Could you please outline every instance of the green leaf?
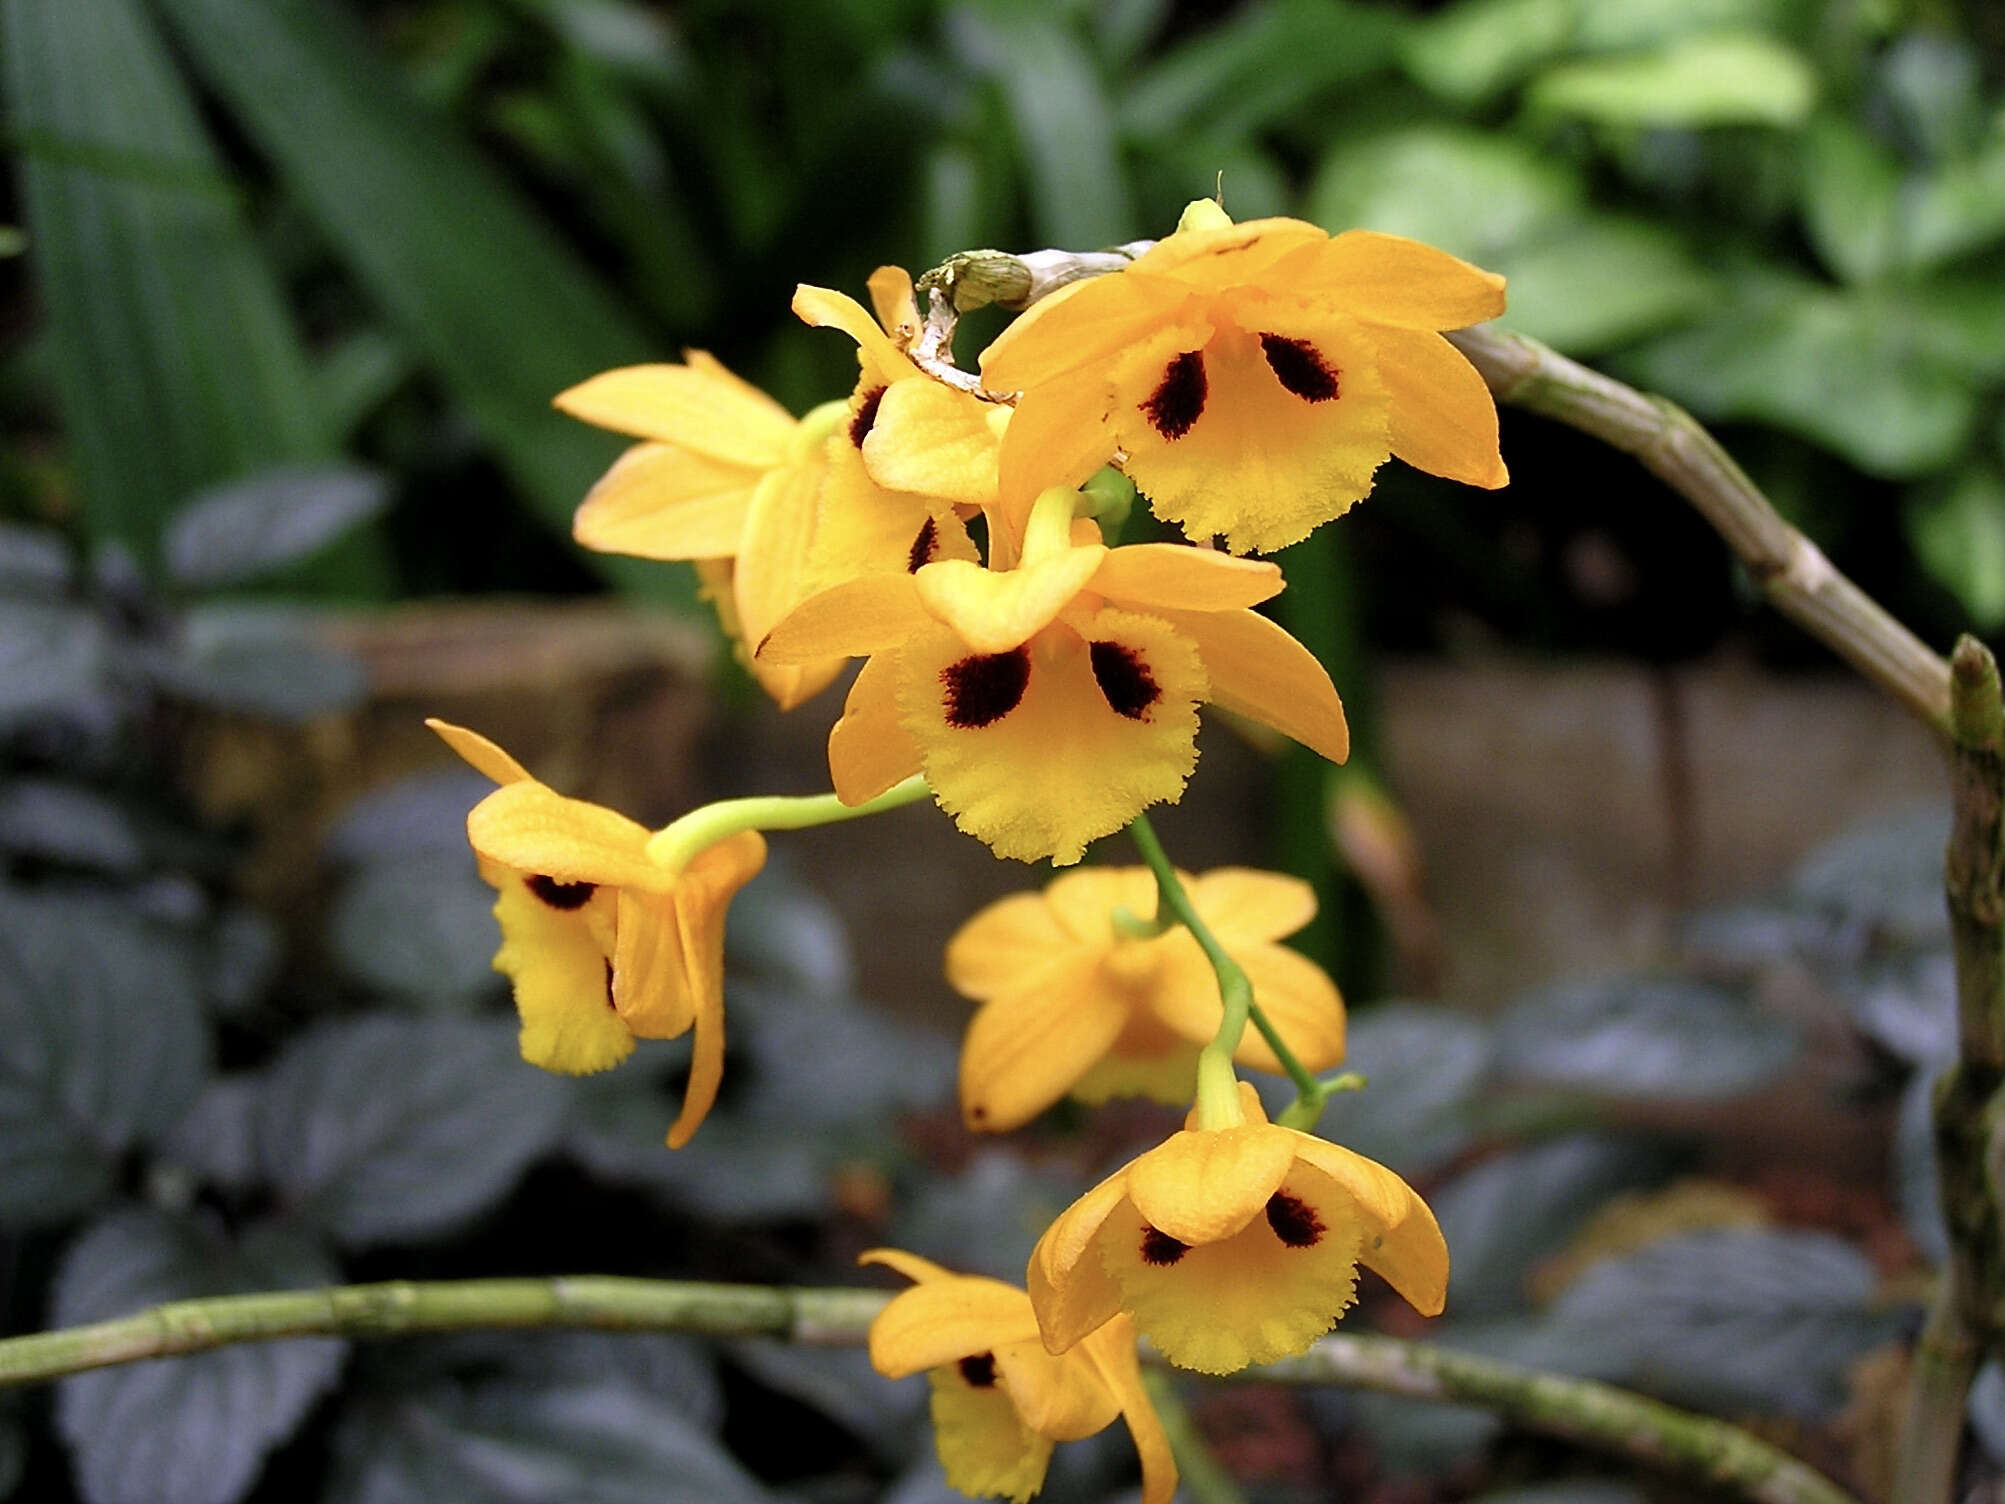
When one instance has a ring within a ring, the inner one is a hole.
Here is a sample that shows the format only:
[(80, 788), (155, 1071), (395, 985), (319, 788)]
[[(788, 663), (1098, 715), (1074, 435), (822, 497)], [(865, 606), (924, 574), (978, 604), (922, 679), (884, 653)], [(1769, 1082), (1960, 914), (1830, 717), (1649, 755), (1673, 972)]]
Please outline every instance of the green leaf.
[(898, 1197), (889, 1241), (897, 1247), (927, 1249), (927, 1256), (957, 1271), (983, 1274), (1013, 1282), (1021, 1277), (1036, 1241), (1083, 1188), (1074, 1178), (1033, 1166), (1016, 1149), (999, 1144), (980, 1148), (956, 1175), (929, 1180), (920, 1191)]
[(1640, 1144), (1576, 1134), (1495, 1156), (1458, 1175), (1429, 1199), (1453, 1254), (1449, 1300), (1458, 1317), (1478, 1317), (1509, 1312), (1522, 1307), (1525, 1279), (1537, 1264), (1566, 1245), (1587, 1217), (1613, 1194), (1656, 1181), (1666, 1168), (1663, 1152)]
[(104, 702), (108, 641), (102, 622), (89, 610), (75, 605), (0, 597), (0, 728), (10, 728), (89, 714)]
[(1471, 1015), (1430, 1003), (1389, 1003), (1352, 1015), (1345, 1068), (1363, 1073), (1368, 1083), (1362, 1090), (1337, 1094), (1327, 1105), (1316, 1131), (1408, 1176), (1423, 1175), (1462, 1152), (1474, 1134), (1467, 1110), (1489, 1072), (1493, 1052), (1489, 1026)]
[(347, 1407), (336, 1435), (331, 1504), (436, 1504), (439, 1500), (478, 1499), (484, 1504), (542, 1504), (557, 1498), (572, 1504), (767, 1504), (771, 1497), (714, 1440), (674, 1410), (622, 1383), (575, 1380), (554, 1384), (504, 1380), (475, 1385), (445, 1384), (407, 1395), (373, 1398)]
[(153, 556), (161, 525), (182, 499), (200, 487), (276, 463), (322, 457), (329, 448), (304, 357), (274, 276), (259, 254), (190, 96), (138, 0), (8, 0), (0, 10), (13, 129), (65, 425), (79, 474), (87, 524), (96, 538), (119, 538), (141, 559)]
[(1567, 51), (1581, 7), (1576, 0), (1460, 0), (1433, 15), (1415, 31), (1403, 51), (1403, 61), (1413, 77), (1432, 92), (1462, 107), (1477, 105), (1526, 76), (1539, 65)]
[[(249, 1491), (267, 1454), (291, 1435), (312, 1405), (335, 1384), (348, 1344), (337, 1338), (240, 1344), (208, 1353), (109, 1368), (64, 1379), (57, 1388), (57, 1425), (74, 1455), (78, 1484), (87, 1504), (233, 1504)], [(96, 1223), (67, 1250), (57, 1275), (53, 1324), (72, 1325), (117, 1317), (161, 1302), (234, 1293), (315, 1287), (337, 1282), (338, 1269), (298, 1228), (256, 1227), (235, 1244), (207, 1225), (155, 1209), (131, 1209)]]
[(2005, 476), (1991, 466), (1973, 463), (1930, 496), (1911, 498), (1902, 513), (1910, 541), (1924, 566), (1939, 584), (1956, 596), (1978, 631), (1992, 634), (2005, 624)]
[(0, 591), (17, 596), (58, 599), (67, 591), (75, 575), (72, 551), (66, 539), (54, 530), (0, 523)]
[(1904, 1317), (1879, 1298), (1879, 1274), (1862, 1252), (1826, 1233), (1723, 1228), (1665, 1239), (1630, 1256), (1598, 1262), (1557, 1299), (1550, 1314), (1560, 1327), (1627, 1350), (1626, 1381), (1680, 1403), (1731, 1411), (1762, 1410), (1812, 1419), (1831, 1415), (1846, 1399), (1845, 1368), (1860, 1355), (1897, 1337)]
[(1651, 341), (1613, 362), (1626, 380), (1662, 391), (1708, 419), (1755, 420), (1801, 435), (1837, 453), (1870, 474), (1899, 479), (1936, 471), (1962, 452), (1977, 414), (1979, 395), (1970, 380), (1936, 349), (1941, 333), (1915, 319), (1915, 305), (1862, 292), (1846, 294), (1776, 276), (1743, 282), (1739, 297), (1708, 322)]
[(132, 820), (122, 806), (91, 790), (52, 779), (21, 779), (0, 786), (0, 851), (116, 876), (133, 876), (143, 868), (147, 854)]
[(1485, 266), (1539, 235), (1547, 226), (1575, 219), (1584, 198), (1583, 186), (1572, 170), (1514, 138), (1449, 125), (1427, 124), (1394, 130), (1341, 144), (1324, 158), (1307, 197), (1306, 215), (1331, 233), (1362, 227), (1418, 239)]
[[(321, 0), (269, 0), (247, 8), (236, 0), (161, 0), (194, 61), (403, 337), (468, 411), (504, 466), (549, 522), (567, 533), (575, 507), (620, 448), (618, 441), (552, 410), (555, 393), (606, 368), (644, 361), (655, 353), (635, 332), (636, 322), (452, 129), (412, 100), (356, 34), (348, 15)], [(592, 556), (595, 565), (623, 583), (660, 595), (669, 575), (638, 562)]]
[(1919, 949), (1948, 948), (1949, 922), (1945, 906), (1942, 861), (1950, 833), (1947, 806), (1930, 801), (1850, 829), (1821, 845), (1805, 857), (1788, 881), (1789, 899), (1821, 915), (1847, 940), (1849, 955), (1869, 944), (1884, 948)]
[(1084, 251), (1135, 239), (1146, 228), (1137, 226), (1124, 168), (1117, 154), (1105, 89), (1084, 46), (1070, 29), (1051, 17), (1016, 12), (988, 29), (992, 64), (1025, 158), (1033, 233), (1041, 244)]
[(1803, 143), (1802, 210), (1808, 237), (1827, 267), (1847, 282), (1872, 281), (1899, 260), (1903, 227), (1899, 204), (1902, 174), (1900, 164), (1864, 129), (1843, 116), (1825, 115), (1811, 124)]
[(289, 606), (219, 603), (194, 607), (182, 618), (180, 638), (172, 643), (137, 642), (124, 647), (122, 666), (167, 696), (236, 713), (296, 722), (349, 709), (359, 703), (368, 687), (360, 660), (323, 639), (311, 614)]
[(1578, 358), (1596, 355), (1699, 316), (1717, 300), (1717, 284), (1667, 226), (1649, 220), (1592, 213), (1551, 225), (1531, 241), (1496, 257), (1489, 267), (1506, 275), (1508, 304), (1504, 322)]
[(1798, 1053), (1797, 1033), (1784, 1022), (1759, 1013), (1743, 997), (1686, 977), (1617, 976), (1544, 988), (1516, 1000), (1498, 1022), (1498, 1071), (1520, 1081), (1611, 1096), (1660, 1100), (1701, 1100), (1734, 1096), (1764, 1085), (1790, 1066)]
[(1682, 39), (1651, 53), (1565, 62), (1546, 71), (1526, 91), (1526, 106), (1536, 113), (1579, 116), (1599, 124), (1620, 127), (1708, 127), (1743, 123), (1792, 128), (1807, 117), (1816, 99), (1817, 77), (1809, 62), (1791, 46), (1759, 32), (1722, 32)]
[(672, 1204), (721, 1218), (768, 1218), (814, 1214), (827, 1208), (835, 1172), (850, 1159), (881, 1156), (887, 1149), (890, 1119), (901, 1110), (935, 1108), (951, 1096), (955, 1052), (944, 1038), (901, 1027), (867, 1004), (836, 995), (804, 996), (794, 990), (740, 984), (728, 994), (732, 1041), (723, 1097), (701, 1131), (702, 1154), (666, 1154), (660, 1139), (675, 1106), (657, 1083), (661, 1068), (684, 1054), (681, 1044), (655, 1051), (656, 1072), (631, 1066), (615, 1075), (582, 1083), (568, 1149), (602, 1179), (654, 1189)]
[(256, 1127), (259, 1164), (295, 1214), (323, 1224), (345, 1247), (426, 1238), (452, 1227), (500, 1200), (527, 1166), (556, 1143), (569, 1097), (563, 1082), (519, 1060), (513, 1026), (441, 1017), (418, 1019), (373, 1016), (326, 1024), (293, 1042), (266, 1074), (260, 1091)]
[[(1119, 108), (1122, 136), (1139, 144), (1157, 145), (1187, 134), (1200, 134), (1221, 146), (1246, 146), (1260, 133), (1312, 104), (1318, 97), (1391, 66), (1408, 23), (1384, 7), (1340, 3), (1336, 0), (1271, 0), (1268, 4), (1243, 6), (1227, 20), (1196, 35), (1150, 65), (1123, 91)], [(1207, 179), (1187, 184), (1186, 200), (1210, 190)]]
[(367, 865), (345, 878), (332, 905), (328, 933), (332, 954), (345, 974), (375, 991), (424, 1008), (465, 1011), (501, 985), (491, 965), (500, 937), (493, 914), (494, 891), (479, 878), (471, 852), (463, 844), (456, 850), (412, 852), (396, 859)]
[(134, 1145), (163, 1139), (195, 1099), (207, 1069), (209, 1043), (190, 955), (177, 936), (149, 923), (115, 900), (82, 894), (52, 896), (0, 890), (0, 1222), (16, 1227), (58, 1223), (91, 1205), (110, 1192), (119, 1158)]
[(241, 583), (306, 559), (345, 532), (378, 515), (389, 502), (389, 487), (383, 475), (351, 466), (291, 467), (264, 470), (244, 480), (208, 489), (193, 498), (169, 520), (163, 541), (168, 576), (175, 585), (195, 589)]

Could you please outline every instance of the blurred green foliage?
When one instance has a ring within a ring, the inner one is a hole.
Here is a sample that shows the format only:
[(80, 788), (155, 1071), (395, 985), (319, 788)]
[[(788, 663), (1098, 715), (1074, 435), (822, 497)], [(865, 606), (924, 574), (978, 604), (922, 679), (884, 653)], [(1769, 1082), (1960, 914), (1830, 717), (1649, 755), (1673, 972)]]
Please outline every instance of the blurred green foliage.
[[(554, 391), (602, 367), (704, 345), (801, 408), (847, 387), (847, 349), (798, 327), (784, 305), (799, 278), (855, 287), (881, 261), (919, 265), (974, 244), (1095, 246), (1164, 231), (1183, 202), (1220, 182), (1236, 216), (1286, 213), (1419, 235), (1510, 275), (1511, 323), (1719, 419), (1789, 436), (1750, 451), (1765, 479), (1836, 544), (1889, 538), (1870, 513), (1894, 504), (1928, 623), (2005, 626), (2005, 434), (2005, 142), (1997, 17), (1988, 7), (1795, 0), (1462, 0), (1438, 9), (1347, 0), (1281, 0), (1222, 7), (1125, 0), (1020, 5), (913, 0), (653, 6), (638, 0), (77, 0), (59, 7), (13, 0), (4, 8), (9, 123), (33, 283), (17, 295), (3, 411), (15, 437), (5, 503), (152, 558), (166, 515), (197, 488), (347, 452), (393, 477), (397, 502), (369, 542), (288, 583), (360, 597), (494, 586), (578, 589), (595, 573), (659, 593), (664, 571), (566, 559), (548, 543), (615, 446), (548, 409)], [(1520, 487), (1564, 481), (1520, 462)]]

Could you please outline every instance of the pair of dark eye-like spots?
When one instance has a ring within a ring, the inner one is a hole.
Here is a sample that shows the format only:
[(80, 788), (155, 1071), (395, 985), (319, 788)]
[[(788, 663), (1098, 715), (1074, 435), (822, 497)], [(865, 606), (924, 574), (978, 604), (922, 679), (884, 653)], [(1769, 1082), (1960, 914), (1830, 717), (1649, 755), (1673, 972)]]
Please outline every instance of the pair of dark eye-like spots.
[[(1284, 1191), (1277, 1191), (1267, 1200), (1264, 1216), (1276, 1237), (1288, 1248), (1308, 1248), (1320, 1241), (1324, 1228), (1314, 1209), (1300, 1198)], [(1188, 1245), (1152, 1226), (1145, 1226), (1139, 1252), (1144, 1262), (1155, 1267), (1168, 1267), (1177, 1263), (1189, 1249)]]
[[(1204, 412), (1209, 396), (1209, 383), (1202, 350), (1179, 353), (1168, 364), (1156, 388), (1139, 407), (1144, 416), (1163, 439), (1172, 442), (1188, 433)], [(1303, 401), (1314, 403), (1332, 400), (1340, 394), (1339, 373), (1309, 341), (1270, 333), (1259, 334), (1264, 359), (1283, 388)]]
[[(1027, 645), (1003, 653), (970, 656), (942, 670), (947, 724), (958, 729), (978, 729), (995, 723), (1019, 706), (1027, 689), (1032, 663)], [(1111, 710), (1127, 719), (1142, 721), (1163, 695), (1146, 662), (1131, 648), (1118, 642), (1098, 641), (1089, 644), (1089, 660), (1096, 683)]]

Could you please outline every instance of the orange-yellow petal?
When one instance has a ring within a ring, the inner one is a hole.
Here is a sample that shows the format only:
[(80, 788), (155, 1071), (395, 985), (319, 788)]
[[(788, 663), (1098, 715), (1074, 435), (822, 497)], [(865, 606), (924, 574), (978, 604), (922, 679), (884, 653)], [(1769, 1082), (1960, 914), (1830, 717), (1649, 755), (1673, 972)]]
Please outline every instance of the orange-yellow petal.
[(792, 300), (792, 309), (798, 317), (812, 326), (838, 328), (857, 342), (866, 377), (880, 384), (920, 375), (916, 366), (859, 303), (845, 294), (808, 284), (799, 284)]
[[(1304, 1066), (1313, 1071), (1325, 1070), (1343, 1060), (1346, 1034), (1344, 1009), (1335, 985), (1321, 968), (1292, 950), (1262, 942), (1227, 942), (1229, 953), (1246, 973), (1258, 1005)], [(1188, 934), (1165, 937), (1164, 953), (1151, 996), (1151, 1008), (1168, 1027), (1198, 1046), (1215, 1035), (1223, 1015), (1215, 973)], [(1248, 1026), (1235, 1053), (1235, 1059), (1256, 1069), (1280, 1074), (1284, 1068), (1258, 1031)]]
[(766, 471), (660, 443), (642, 443), (627, 450), (592, 487), (574, 517), (573, 534), (579, 543), (594, 550), (661, 560), (688, 560), (731, 556), (738, 551), (753, 490)]
[(887, 265), (876, 268), (867, 281), (873, 312), (879, 324), (902, 348), (917, 337), (922, 325), (911, 277), (903, 267)]
[(871, 1323), (867, 1345), (872, 1364), (881, 1375), (894, 1379), (954, 1362), (963, 1357), (991, 1351), (1000, 1343), (1038, 1341), (1036, 1321), (1025, 1291), (999, 1281), (982, 1276), (953, 1275), (923, 1281), (897, 1294)]
[(1296, 1152), (1289, 1131), (1265, 1124), (1246, 1124), (1231, 1129), (1180, 1131), (1130, 1164), (1127, 1176), (1127, 1193), (1142, 1218), (1150, 1225), (1185, 1244), (1213, 1243), (1231, 1235), (1259, 1214), (1294, 1162)]
[(1019, 1341), (996, 1344), (993, 1349), (994, 1364), (1023, 1424), (1039, 1435), (1054, 1442), (1083, 1439), (1108, 1427), (1120, 1412), (1119, 1404), (1096, 1368), (1079, 1352), (1053, 1356), (1042, 1347), (1027, 1297), (1017, 1292), (1030, 1328), (1028, 1336)]
[(1359, 228), (1338, 234), (1315, 254), (1311, 267), (1301, 272), (1309, 292), (1338, 300), (1353, 316), (1400, 327), (1429, 330), (1459, 329), (1499, 316), (1505, 309), (1505, 280), (1420, 241)]
[[(1165, 287), (1125, 272), (1077, 281), (1038, 301), (983, 350), (979, 362), (984, 386), (995, 393), (1027, 390), (1083, 366), (1094, 366), (1143, 335), (1150, 325), (1164, 318)], [(1172, 311), (1183, 289), (1168, 288)]]
[(996, 572), (964, 560), (946, 560), (922, 568), (913, 579), (918, 599), (930, 615), (953, 629), (969, 649), (982, 654), (998, 654), (1020, 646), (1050, 623), (1074, 600), (1108, 553), (1104, 545), (1070, 548), (1048, 562), (1032, 563), (1014, 570)]
[(1120, 1292), (1095, 1252), (1095, 1241), (1108, 1217), (1126, 1201), (1125, 1169), (1100, 1183), (1073, 1203), (1047, 1229), (1032, 1252), (1026, 1271), (1028, 1290), (1046, 1349), (1054, 1354), (1066, 1351), (1120, 1312)]
[(978, 1385), (957, 1365), (929, 1370), (930, 1412), (934, 1428), (936, 1449), (949, 1485), (972, 1497), (998, 1497), (1024, 1504), (1042, 1488), (1053, 1444), (1026, 1425), (1004, 1387), (993, 1381)]
[(1440, 335), (1426, 331), (1386, 330), (1374, 336), (1379, 348), (1379, 371), (1392, 398), (1391, 435), (1393, 452), (1408, 464), (1444, 478), (1492, 489), (1508, 484), (1508, 473), (1500, 454), (1497, 409), (1487, 385), (1464, 356)]
[(1148, 868), (1091, 866), (1060, 874), (1046, 888), (1043, 897), (1062, 925), (1077, 942), (1104, 951), (1113, 945), (1112, 915), (1116, 908), (1125, 908), (1139, 919), (1149, 919), (1156, 910), (1156, 885)]
[(1129, 1199), (1116, 1206), (1101, 1228), (1096, 1248), (1137, 1326), (1173, 1364), (1217, 1375), (1300, 1353), (1329, 1329), (1354, 1299), (1360, 1231), (1346, 1193), (1309, 1166), (1294, 1166), (1252, 1218), (1216, 1242), (1186, 1243), (1166, 1238)]
[(1307, 1134), (1299, 1134), (1298, 1157), (1343, 1187), (1355, 1202), (1364, 1230), (1360, 1260), (1379, 1274), (1423, 1315), (1438, 1315), (1444, 1307), (1449, 1271), (1449, 1254), (1432, 1211), (1410, 1186), (1388, 1169), (1345, 1148)]
[(1189, 613), (1164, 610), (1156, 613), (1196, 644), (1211, 683), (1210, 701), (1275, 728), (1336, 763), (1348, 757), (1348, 730), (1340, 700), (1326, 670), (1312, 654), (1277, 624), (1253, 611)]
[(1118, 440), (1106, 420), (1108, 405), (1105, 371), (1090, 364), (1066, 372), (1027, 391), (1017, 405), (1002, 439), (998, 462), (998, 494), (996, 511), (1007, 539), (1021, 536), (1036, 496), (1052, 486), (1076, 487), (1113, 458)]
[[(608, 911), (617, 902), (613, 889), (599, 889), (566, 909), (536, 896), (521, 874), (503, 874), (494, 910), (504, 937), (493, 965), (510, 977), (521, 1026), (519, 1041), (524, 1060), (543, 1069), (564, 1074), (590, 1074), (624, 1061), (634, 1048), (634, 1035), (612, 1006), (610, 966), (585, 910), (589, 905)], [(570, 903), (577, 895), (559, 891), (559, 903)]]
[(1075, 945), (1073, 935), (1062, 925), (1044, 893), (1015, 893), (988, 905), (960, 926), (948, 942), (945, 953), (945, 973), (950, 985), (964, 996), (979, 1001), (1018, 987), (1044, 968), (1058, 964)]
[(1301, 878), (1245, 867), (1215, 868), (1186, 880), (1186, 887), (1197, 910), (1224, 943), (1280, 940), (1307, 925), (1314, 917), (1318, 906), (1313, 886)]
[(1265, 551), (1291, 544), (1368, 493), (1374, 472), (1391, 453), (1388, 402), (1365, 326), (1294, 299), (1247, 297), (1231, 301), (1231, 321), (1216, 313), (1216, 328), (1195, 324), (1170, 326), (1134, 346), (1110, 368), (1114, 429), (1127, 455), (1124, 468), (1159, 516), (1179, 523), (1194, 537), (1224, 536), (1234, 552)]
[(591, 378), (559, 394), (553, 403), (565, 413), (600, 427), (677, 446), (720, 460), (761, 469), (778, 462), (796, 423), (791, 414), (762, 392), (732, 375), (710, 357), (691, 351), (688, 365), (655, 364), (615, 369)]
[(1161, 240), (1124, 274), (1140, 278), (1161, 278), (1191, 289), (1219, 290), (1271, 280), (1277, 264), (1311, 247), (1323, 246), (1330, 237), (1320, 227), (1292, 218), (1273, 217), (1199, 230), (1180, 230)]
[(758, 659), (776, 664), (803, 663), (823, 658), (865, 656), (896, 647), (914, 632), (931, 626), (931, 619), (920, 603), (911, 575), (901, 574), (867, 574), (809, 596), (767, 632), (755, 649)]
[(916, 1283), (964, 1277), (923, 1257), (890, 1247), (879, 1247), (866, 1250), (858, 1256), (857, 1261), (860, 1266), (879, 1265), (890, 1268)]
[(1211, 611), (1253, 607), (1279, 593), (1285, 585), (1278, 565), (1234, 557), (1211, 550), (1175, 544), (1135, 544), (1109, 550), (1089, 586), (1115, 604), (1145, 611), (1161, 607), (1194, 611)]
[(862, 444), (862, 458), (872, 478), (882, 487), (934, 497), (961, 506), (989, 506), (996, 500), (1001, 429), (1005, 428), (1010, 410), (933, 380), (896, 382), (878, 399), (875, 420)]
[(1196, 651), (1172, 630), (1151, 618), (1106, 610), (1091, 620), (1092, 644), (1057, 624), (1009, 654), (976, 655), (946, 627), (912, 636), (898, 654), (900, 721), (921, 750), (928, 782), (961, 829), (987, 843), (999, 856), (1069, 865), (1082, 857), (1087, 843), (1122, 827), (1149, 804), (1177, 799), (1195, 763), (1196, 705), (1207, 689)]
[(637, 1038), (674, 1038), (690, 1029), (695, 1021), (694, 1000), (675, 911), (676, 896), (623, 889), (618, 892), (616, 942), (607, 975), (607, 1002)]
[(1062, 1098), (1077, 1080), (1108, 1050), (1127, 1024), (1127, 1000), (1103, 984), (1096, 954), (1074, 951), (1025, 979), (1025, 984), (986, 1001), (971, 1020), (962, 1048), (959, 1079), (963, 1117), (971, 1130), (1001, 1132), (1021, 1126)]
[(726, 910), (734, 895), (762, 869), (766, 858), (766, 843), (758, 831), (742, 831), (701, 851), (676, 878), (675, 913), (694, 1017), (692, 1063), (680, 1113), (666, 1135), (669, 1148), (679, 1148), (688, 1142), (714, 1102), (721, 1079), (724, 1050), (723, 947)]
[(832, 435), (826, 445), (827, 480), (822, 491), (808, 573), (811, 590), (818, 591), (862, 575), (910, 573), (941, 557), (973, 560), (978, 554), (951, 507), (937, 498), (888, 489), (871, 477), (862, 454), (844, 431)]
[(473, 731), (436, 718), (428, 718), (424, 723), (465, 761), (497, 784), (505, 785), (518, 782), (534, 781), (520, 763), (489, 739)]
[(1078, 1348), (1097, 1369), (1101, 1379), (1115, 1399), (1137, 1448), (1142, 1470), (1142, 1504), (1170, 1504), (1178, 1485), (1178, 1473), (1167, 1434), (1140, 1377), (1133, 1320), (1124, 1314), (1114, 1318), (1084, 1339)]
[(899, 663), (893, 654), (870, 658), (851, 685), (843, 713), (831, 731), (827, 745), (832, 788), (844, 805), (859, 806), (922, 770), (923, 751), (902, 724), (897, 698)]
[(566, 798), (535, 781), (518, 781), (503, 786), (477, 804), (467, 817), (468, 838), (478, 854), (512, 869), (568, 884), (583, 883), (666, 891), (675, 879), (647, 859), (644, 850), (649, 832), (619, 813), (585, 801)]

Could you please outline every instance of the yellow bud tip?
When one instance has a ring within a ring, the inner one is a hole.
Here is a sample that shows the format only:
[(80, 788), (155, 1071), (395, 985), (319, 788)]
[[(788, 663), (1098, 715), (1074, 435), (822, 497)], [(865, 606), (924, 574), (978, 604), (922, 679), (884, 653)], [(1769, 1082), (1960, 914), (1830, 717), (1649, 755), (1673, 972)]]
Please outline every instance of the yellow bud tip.
[(1233, 222), (1216, 199), (1206, 198), (1193, 201), (1184, 209), (1176, 227), (1178, 232), (1184, 232), (1219, 229), (1229, 227)]

